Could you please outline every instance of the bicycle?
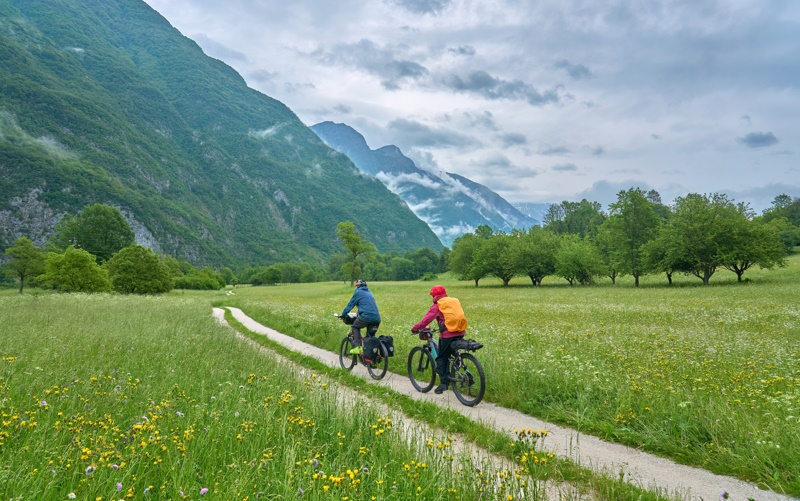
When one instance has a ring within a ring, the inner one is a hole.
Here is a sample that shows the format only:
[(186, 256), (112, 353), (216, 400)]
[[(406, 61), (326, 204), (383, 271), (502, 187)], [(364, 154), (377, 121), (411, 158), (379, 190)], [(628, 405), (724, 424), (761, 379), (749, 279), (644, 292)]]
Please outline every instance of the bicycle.
[[(350, 331), (342, 340), (339, 349), (339, 359), (341, 367), (346, 370), (351, 371), (357, 362), (359, 362), (366, 367), (368, 372), (373, 379), (379, 380), (383, 378), (387, 372), (388, 368), (388, 354), (384, 345), (380, 342), (380, 350), (376, 359), (370, 362), (365, 359), (363, 353), (358, 355), (352, 355), (349, 353), (352, 348), (356, 347), (353, 327)], [(346, 325), (352, 325), (356, 317), (353, 313), (343, 316), (334, 313), (336, 317), (341, 319)], [(362, 339), (362, 345), (367, 336), (375, 336), (378, 330), (378, 326), (369, 326), (366, 331), (366, 335)]]
[[(470, 407), (477, 405), (483, 398), (485, 393), (485, 374), (482, 366), (472, 353), (463, 353), (469, 351), (473, 352), (483, 347), (481, 343), (471, 340), (457, 339), (452, 345), (454, 353), (450, 357), (450, 367), (449, 382), (452, 386), (457, 399), (463, 404)], [(415, 389), (423, 393), (429, 392), (433, 388), (436, 379), (435, 362), (439, 346), (432, 333), (431, 329), (425, 328), (418, 332), (420, 339), (427, 342), (423, 345), (414, 347), (409, 354), (408, 361), (408, 374), (411, 382)]]

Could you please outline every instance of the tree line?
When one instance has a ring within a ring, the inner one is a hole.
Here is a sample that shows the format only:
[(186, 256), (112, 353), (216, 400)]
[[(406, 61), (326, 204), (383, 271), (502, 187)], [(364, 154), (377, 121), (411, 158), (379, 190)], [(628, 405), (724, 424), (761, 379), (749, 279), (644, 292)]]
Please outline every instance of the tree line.
[(736, 203), (723, 194), (691, 194), (677, 198), (672, 206), (663, 205), (658, 192), (633, 188), (618, 193), (616, 202), (611, 204), (606, 214), (599, 203), (585, 200), (551, 205), (542, 226), (509, 233), (494, 233), (490, 227), (483, 226), (455, 240), (449, 259), (449, 269), (461, 279), (475, 281), (476, 288), (483, 277), (494, 276), (502, 280), (505, 287), (513, 277), (528, 276), (535, 287), (547, 276), (563, 277), (569, 284), (589, 284), (599, 277), (609, 277), (613, 284), (620, 275), (632, 276), (637, 287), (642, 275), (663, 273), (671, 285), (674, 272), (697, 276), (706, 286), (716, 271), (723, 269), (736, 273), (739, 281), (747, 270), (755, 266), (768, 269), (785, 265), (787, 256), (800, 241), (800, 199), (782, 195), (776, 197), (771, 208), (757, 217), (747, 204)]

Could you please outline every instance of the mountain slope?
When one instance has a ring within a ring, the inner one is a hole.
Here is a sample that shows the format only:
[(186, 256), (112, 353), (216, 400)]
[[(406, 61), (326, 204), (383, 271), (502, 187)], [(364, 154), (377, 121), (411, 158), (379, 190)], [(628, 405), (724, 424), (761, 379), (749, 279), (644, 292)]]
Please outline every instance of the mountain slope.
[(76, 212), (89, 203), (105, 203), (119, 207), (137, 232), (137, 240), (163, 252), (201, 264), (251, 264), (302, 259), (320, 260), (341, 248), (335, 234), (337, 222), (351, 219), (359, 230), (382, 251), (414, 249), (423, 246), (441, 249), (441, 243), (399, 198), (374, 179), (360, 175), (349, 159), (333, 152), (283, 104), (250, 88), (232, 68), (210, 57), (141, 0), (0, 0), (0, 151), (0, 235), (7, 243), (23, 233), (41, 244), (64, 212)]
[(495, 230), (510, 231), (515, 228), (526, 228), (540, 223), (536, 220), (521, 213), (504, 199), (488, 188), (456, 174), (446, 173), (439, 175), (420, 169), (395, 146), (391, 145), (374, 150), (370, 149), (362, 135), (345, 124), (337, 124), (329, 121), (314, 125), (310, 128), (318, 134), (326, 144), (349, 157), (361, 171), (379, 179), (393, 192), (399, 195), (420, 218), (424, 220), (446, 245), (450, 246), (455, 238), (482, 225), (488, 225)]

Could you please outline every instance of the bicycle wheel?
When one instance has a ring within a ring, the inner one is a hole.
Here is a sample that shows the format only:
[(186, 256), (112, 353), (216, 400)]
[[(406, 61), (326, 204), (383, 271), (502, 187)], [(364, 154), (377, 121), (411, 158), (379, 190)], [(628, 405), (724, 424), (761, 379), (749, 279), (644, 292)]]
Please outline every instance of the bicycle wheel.
[(459, 354), (461, 362), (458, 368), (452, 367), (450, 379), (455, 394), (458, 400), (463, 404), (470, 407), (477, 405), (483, 398), (485, 391), (485, 376), (484, 371), (481, 365), (473, 355), (465, 353)]
[(375, 361), (371, 363), (367, 363), (367, 369), (372, 378), (378, 380), (382, 379), (386, 373), (388, 368), (388, 354), (385, 347), (381, 343), (380, 348), (380, 354)]
[(346, 336), (342, 341), (340, 345), (339, 352), (339, 358), (340, 364), (342, 368), (349, 371), (352, 370), (355, 365), (357, 360), (357, 356), (348, 354), (350, 350), (353, 347), (350, 341), (350, 337)]
[(413, 387), (418, 391), (425, 393), (431, 390), (434, 386), (436, 377), (435, 364), (432, 354), (421, 346), (416, 346), (410, 351), (408, 359), (408, 374)]

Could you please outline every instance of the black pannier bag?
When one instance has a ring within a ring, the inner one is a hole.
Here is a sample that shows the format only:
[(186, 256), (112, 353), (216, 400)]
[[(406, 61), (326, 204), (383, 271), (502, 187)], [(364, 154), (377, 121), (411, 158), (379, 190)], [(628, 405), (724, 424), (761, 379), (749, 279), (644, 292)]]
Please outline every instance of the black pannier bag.
[(482, 344), (472, 339), (462, 339), (455, 340), (452, 344), (453, 348), (457, 350), (474, 351), (482, 348), (483, 346)]
[(368, 336), (363, 339), (363, 354), (365, 361), (370, 362), (375, 361), (380, 354), (380, 349), (381, 343), (379, 339), (373, 336)]
[(393, 336), (379, 336), (379, 340), (386, 350), (388, 358), (394, 356), (394, 351)]

